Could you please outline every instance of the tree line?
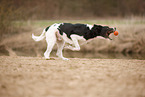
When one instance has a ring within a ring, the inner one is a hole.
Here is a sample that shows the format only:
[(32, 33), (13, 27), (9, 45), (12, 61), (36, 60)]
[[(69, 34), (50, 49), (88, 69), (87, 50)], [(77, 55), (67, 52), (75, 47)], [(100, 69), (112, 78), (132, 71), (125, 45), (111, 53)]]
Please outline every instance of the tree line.
[(17, 16), (14, 15), (12, 18), (16, 17), (16, 19), (26, 18), (35, 19), (54, 19), (66, 17), (71, 17), (69, 18), (78, 17), (89, 17), (101, 17), (114, 16), (112, 17), (118, 16), (122, 17), (132, 15), (144, 15), (145, 13), (145, 0), (1, 0), (0, 3), (1, 3), (0, 6), (5, 8), (1, 9), (1, 11), (8, 11), (7, 10), (11, 11), (9, 15), (14, 12), (17, 13)]

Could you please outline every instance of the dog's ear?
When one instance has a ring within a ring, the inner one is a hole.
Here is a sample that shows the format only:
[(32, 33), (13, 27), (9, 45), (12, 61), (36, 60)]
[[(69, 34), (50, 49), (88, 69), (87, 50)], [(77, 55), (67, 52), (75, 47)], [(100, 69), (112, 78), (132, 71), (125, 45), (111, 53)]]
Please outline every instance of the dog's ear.
[(94, 27), (99, 28), (99, 29), (102, 28), (102, 27), (103, 26), (94, 24)]
[(100, 25), (95, 25), (94, 23), (94, 30), (97, 30), (98, 33), (100, 33), (102, 29), (102, 26)]
[(100, 36), (101, 30), (102, 30), (102, 26), (100, 25), (95, 25), (94, 23), (93, 29), (92, 27), (91, 31), (94, 37), (99, 36)]

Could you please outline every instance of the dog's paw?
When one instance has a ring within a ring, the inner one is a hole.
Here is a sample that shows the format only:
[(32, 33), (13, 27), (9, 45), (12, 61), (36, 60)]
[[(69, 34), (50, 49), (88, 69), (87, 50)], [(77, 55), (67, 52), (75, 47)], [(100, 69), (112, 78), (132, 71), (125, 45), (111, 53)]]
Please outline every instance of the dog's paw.
[(67, 49), (71, 49), (74, 48), (70, 45), (63, 47)]
[(44, 56), (45, 60), (49, 60), (50, 58), (51, 57), (46, 57), (45, 55), (45, 58)]
[(70, 59), (66, 58), (62, 58), (62, 59), (67, 61), (68, 60)]
[(56, 60), (54, 58), (46, 57), (47, 56), (43, 57), (46, 59), (44, 60)]
[(79, 48), (74, 48), (71, 50), (75, 51), (79, 51), (81, 49)]

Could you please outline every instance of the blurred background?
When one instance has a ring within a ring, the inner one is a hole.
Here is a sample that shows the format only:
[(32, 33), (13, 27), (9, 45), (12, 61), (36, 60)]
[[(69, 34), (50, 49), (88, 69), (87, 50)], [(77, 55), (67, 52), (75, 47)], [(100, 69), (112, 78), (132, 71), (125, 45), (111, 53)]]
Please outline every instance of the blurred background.
[[(145, 0), (0, 0), (0, 55), (13, 56), (43, 56), (46, 46), (45, 40), (40, 42), (34, 42), (31, 37), (31, 34), (40, 35), (43, 29), (48, 26), (54, 23), (68, 22), (73, 23), (95, 24), (107, 25), (111, 27), (116, 27), (119, 32), (118, 36), (111, 35), (112, 41), (108, 40), (97, 39), (97, 38), (90, 42), (81, 46), (81, 51), (77, 52), (73, 52), (69, 50), (64, 50), (64, 56), (69, 57), (75, 57), (98, 58), (134, 58), (145, 59)], [(52, 56), (55, 56), (55, 52), (52, 52)], [(57, 47), (55, 47), (54, 50), (55, 51)]]

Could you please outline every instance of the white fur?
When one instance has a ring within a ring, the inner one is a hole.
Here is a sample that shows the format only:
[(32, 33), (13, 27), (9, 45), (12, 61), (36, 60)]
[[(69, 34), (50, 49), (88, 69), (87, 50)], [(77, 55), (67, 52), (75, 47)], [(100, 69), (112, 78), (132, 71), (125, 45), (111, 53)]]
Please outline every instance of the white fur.
[(63, 38), (63, 39), (66, 43), (73, 44), (73, 41), (67, 37), (67, 36), (64, 32), (61, 38)]
[[(65, 48), (70, 49), (74, 51), (78, 51), (80, 50), (80, 46), (78, 42), (78, 40), (82, 40), (85, 41), (86, 39), (81, 36), (73, 34), (70, 36), (71, 38), (70, 40), (64, 32), (63, 35), (60, 35), (58, 30), (57, 28), (63, 23), (58, 23), (60, 24), (55, 24), (51, 25), (47, 31), (46, 33), (45, 28), (43, 31), (41, 35), (39, 36), (34, 36), (34, 34), (32, 34), (32, 37), (35, 41), (39, 41), (45, 38), (46, 36), (47, 47), (46, 52), (45, 50), (44, 56), (46, 59), (50, 59), (50, 57), (49, 57), (53, 47), (55, 44), (56, 43), (57, 43), (58, 49), (57, 48), (57, 53), (56, 55), (60, 58), (64, 60), (68, 60), (67, 58), (63, 57), (63, 56), (62, 52), (65, 44), (65, 42), (70, 44), (74, 45), (74, 47), (70, 45), (65, 47)], [(90, 29), (94, 26), (91, 25), (88, 25), (87, 23), (87, 25)]]
[(102, 39), (107, 39), (101, 36), (97, 36), (97, 38)]
[(44, 39), (45, 37), (45, 32), (46, 34), (45, 30), (45, 28), (40, 36), (34, 36), (34, 34), (32, 34), (32, 38), (36, 41), (39, 41)]
[(87, 25), (89, 28), (91, 30), (93, 26), (88, 24)]

